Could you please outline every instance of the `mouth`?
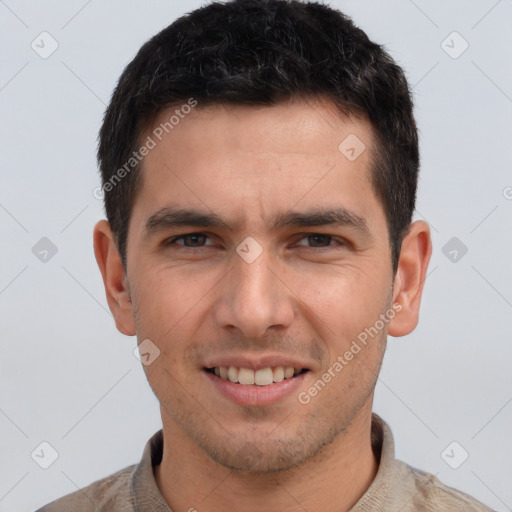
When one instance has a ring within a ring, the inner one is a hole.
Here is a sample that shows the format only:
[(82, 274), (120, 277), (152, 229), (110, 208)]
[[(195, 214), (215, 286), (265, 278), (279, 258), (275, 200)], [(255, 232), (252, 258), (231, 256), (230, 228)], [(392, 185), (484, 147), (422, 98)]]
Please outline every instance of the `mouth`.
[(311, 370), (307, 368), (290, 366), (269, 366), (259, 367), (255, 364), (252, 369), (245, 366), (214, 366), (203, 367), (203, 374), (215, 393), (219, 393), (236, 405), (254, 407), (264, 407), (279, 403), (297, 394), (300, 388), (304, 386), (304, 381)]
[(292, 379), (309, 371), (307, 368), (295, 368), (291, 366), (287, 367), (280, 366), (260, 368), (256, 370), (249, 368), (230, 366), (218, 366), (216, 367), (204, 368), (205, 371), (221, 379), (244, 386), (257, 386), (264, 387), (290, 379)]

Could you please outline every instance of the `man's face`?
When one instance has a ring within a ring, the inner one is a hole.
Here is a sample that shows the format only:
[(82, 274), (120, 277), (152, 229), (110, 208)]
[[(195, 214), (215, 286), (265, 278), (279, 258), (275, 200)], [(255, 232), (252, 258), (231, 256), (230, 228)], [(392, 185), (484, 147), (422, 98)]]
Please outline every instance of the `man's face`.
[[(226, 467), (256, 471), (270, 471), (294, 467), (332, 441), (357, 415), (369, 410), (385, 346), (386, 326), (367, 338), (366, 346), (357, 341), (359, 335), (378, 321), (391, 308), (393, 280), (385, 212), (372, 190), (369, 171), (372, 142), (371, 126), (365, 120), (341, 117), (329, 102), (311, 101), (285, 103), (270, 107), (211, 107), (193, 110), (160, 141), (143, 160), (143, 183), (132, 212), (127, 247), (127, 279), (139, 343), (149, 338), (161, 353), (145, 370), (151, 386), (160, 402), (164, 424), (179, 429), (210, 458)], [(170, 210), (191, 210), (221, 219), (226, 225), (175, 225)], [(298, 224), (299, 217), (335, 210), (349, 212), (341, 223), (315, 225), (310, 219)], [(254, 374), (260, 385), (236, 383), (214, 373), (220, 367), (246, 368), (239, 373), (232, 369), (230, 377), (249, 383)], [(282, 379), (282, 368), (294, 367), (300, 374), (266, 386), (267, 378)], [(141, 140), (173, 114), (173, 109), (163, 112)], [(359, 346), (348, 361), (344, 356), (356, 340)], [(307, 391), (330, 370), (331, 377), (316, 385), (317, 392)], [(362, 146), (353, 144), (358, 138), (367, 148), (355, 159)]]

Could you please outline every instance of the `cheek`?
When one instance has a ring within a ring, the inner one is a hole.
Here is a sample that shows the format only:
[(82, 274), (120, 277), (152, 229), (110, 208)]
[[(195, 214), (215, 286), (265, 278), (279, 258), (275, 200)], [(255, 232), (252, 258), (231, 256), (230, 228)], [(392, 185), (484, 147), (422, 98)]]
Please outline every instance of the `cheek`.
[(174, 387), (174, 379), (181, 383), (186, 382), (197, 369), (195, 356), (197, 352), (195, 340), (204, 341), (214, 326), (212, 311), (215, 288), (224, 273), (212, 269), (199, 272), (194, 264), (183, 264), (174, 268), (163, 267), (156, 270), (150, 265), (140, 271), (142, 277), (137, 284), (137, 310), (136, 327), (139, 340), (149, 338), (160, 349), (160, 356), (156, 361), (160, 371), (148, 374), (155, 387), (166, 381), (170, 388)]
[(385, 306), (389, 286), (386, 280), (376, 272), (367, 272), (361, 268), (344, 267), (332, 272), (316, 275), (304, 273), (297, 285), (298, 295), (305, 305), (309, 308), (332, 329), (331, 336), (344, 338), (349, 334), (353, 335), (357, 331), (374, 323)]
[(386, 325), (380, 320), (380, 315), (386, 311), (388, 298), (387, 281), (376, 274), (366, 274), (359, 269), (353, 269), (349, 272), (345, 269), (322, 279), (313, 280), (304, 278), (301, 284), (301, 297), (309, 310), (308, 322), (316, 327), (318, 334), (323, 340), (327, 358), (321, 373), (330, 371), (336, 376), (330, 389), (325, 395), (327, 402), (336, 401), (342, 396), (365, 394), (372, 386), (381, 363), (385, 346), (384, 337)]
[(202, 273), (200, 278), (197, 272), (191, 272), (185, 264), (177, 268), (162, 268), (155, 271), (154, 268), (145, 268), (141, 270), (137, 287), (140, 310), (144, 312), (144, 318), (149, 318), (153, 321), (158, 320), (157, 325), (175, 323), (188, 314), (207, 292), (211, 287), (208, 283), (207, 274)]

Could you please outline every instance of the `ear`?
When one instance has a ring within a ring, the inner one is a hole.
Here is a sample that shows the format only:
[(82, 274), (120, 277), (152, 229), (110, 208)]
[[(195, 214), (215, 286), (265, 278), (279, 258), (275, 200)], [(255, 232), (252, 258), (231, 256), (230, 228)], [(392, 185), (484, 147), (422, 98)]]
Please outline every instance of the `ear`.
[(97, 223), (94, 229), (94, 249), (96, 260), (101, 272), (103, 280), (108, 304), (115, 320), (117, 329), (125, 335), (132, 336), (136, 334), (133, 318), (133, 311), (128, 282), (117, 246), (109, 224), (105, 219)]
[(398, 303), (402, 307), (388, 325), (388, 334), (395, 337), (407, 335), (414, 330), (418, 322), (421, 297), (432, 250), (432, 245), (429, 225), (423, 221), (417, 221), (412, 223), (407, 234), (403, 238), (397, 271), (394, 279), (393, 292), (393, 304)]

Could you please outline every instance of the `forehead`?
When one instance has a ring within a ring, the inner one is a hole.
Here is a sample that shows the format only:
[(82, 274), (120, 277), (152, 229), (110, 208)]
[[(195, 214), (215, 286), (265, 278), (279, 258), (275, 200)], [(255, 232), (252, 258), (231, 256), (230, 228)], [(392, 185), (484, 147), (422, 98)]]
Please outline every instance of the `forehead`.
[(173, 140), (185, 150), (201, 149), (213, 154), (218, 149), (230, 148), (234, 152), (244, 152), (256, 156), (270, 153), (296, 155), (316, 155), (339, 151), (339, 145), (349, 135), (355, 135), (370, 150), (373, 137), (371, 124), (367, 117), (343, 114), (331, 101), (323, 97), (289, 99), (271, 106), (218, 104), (190, 107), (187, 102), (162, 110), (152, 121), (145, 134), (155, 136), (158, 142), (169, 142)]
[(318, 98), (304, 100), (292, 100), (271, 106), (198, 105), (192, 108), (181, 108), (179, 104), (160, 112), (142, 135), (141, 140), (153, 139), (155, 145), (143, 160), (141, 188), (138, 192), (135, 205), (142, 203), (148, 217), (160, 208), (196, 206), (239, 219), (247, 217), (249, 210), (268, 220), (277, 210), (285, 211), (297, 205), (306, 208), (323, 206), (331, 208), (341, 205), (366, 217), (373, 198), (369, 169), (373, 148), (373, 133), (371, 124), (365, 117), (343, 116), (332, 102)]

